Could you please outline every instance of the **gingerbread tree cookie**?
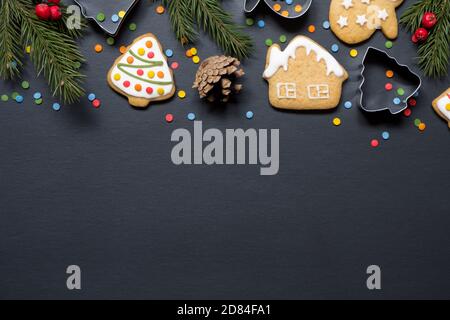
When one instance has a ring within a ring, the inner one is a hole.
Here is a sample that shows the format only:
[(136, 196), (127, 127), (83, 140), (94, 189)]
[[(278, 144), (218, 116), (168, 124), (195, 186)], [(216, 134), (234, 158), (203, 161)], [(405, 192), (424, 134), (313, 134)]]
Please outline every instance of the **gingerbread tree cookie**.
[(108, 83), (117, 92), (127, 97), (129, 102), (132, 106), (141, 108), (146, 107), (153, 101), (159, 101), (168, 99), (172, 97), (176, 90), (172, 71), (169, 67), (161, 46), (154, 34), (148, 33), (136, 39), (123, 55), (117, 59), (108, 74)]
[(442, 117), (448, 124), (448, 125), (450, 129), (450, 88), (448, 88), (442, 95), (435, 99), (432, 104), (434, 109), (438, 115)]
[(370, 38), (377, 30), (381, 29), (385, 36), (390, 39), (395, 39), (398, 35), (398, 23), (396, 13), (396, 9), (404, 0), (331, 0), (329, 18), (332, 30), (339, 39), (348, 44), (355, 44), (360, 43)]

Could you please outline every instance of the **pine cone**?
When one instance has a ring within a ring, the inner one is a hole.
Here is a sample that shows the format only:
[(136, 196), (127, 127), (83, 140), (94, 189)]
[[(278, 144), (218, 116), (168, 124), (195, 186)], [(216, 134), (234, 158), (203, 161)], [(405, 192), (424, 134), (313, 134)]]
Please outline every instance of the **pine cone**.
[(240, 61), (233, 57), (221, 56), (213, 56), (203, 61), (199, 68), (196, 75), (196, 79), (192, 88), (197, 88), (202, 99), (205, 98), (210, 102), (219, 101), (226, 103), (232, 94), (237, 94), (242, 90), (243, 86), (240, 84), (236, 84), (236, 80), (240, 78), (245, 74), (240, 65)]

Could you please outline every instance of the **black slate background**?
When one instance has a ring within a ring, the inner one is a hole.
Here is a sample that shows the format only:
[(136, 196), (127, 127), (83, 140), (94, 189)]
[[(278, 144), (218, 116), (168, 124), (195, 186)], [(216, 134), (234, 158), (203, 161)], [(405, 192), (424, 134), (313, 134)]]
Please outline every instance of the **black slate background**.
[[(36, 79), (29, 63), (25, 76), (32, 84), (24, 104), (0, 103), (0, 298), (100, 298), (197, 299), (402, 298), (450, 298), (449, 213), (450, 134), (447, 125), (432, 112), (431, 101), (449, 86), (449, 78), (434, 81), (424, 78), (422, 92), (412, 117), (366, 114), (357, 107), (358, 74), (363, 52), (368, 45), (383, 47), (385, 39), (379, 31), (367, 44), (357, 47), (361, 54), (357, 59), (350, 58), (343, 43), (337, 57), (352, 75), (344, 90), (343, 101), (350, 100), (356, 105), (351, 110), (339, 109), (329, 113), (291, 113), (276, 111), (267, 104), (266, 83), (261, 79), (266, 49), (263, 40), (281, 35), (307, 34), (307, 25), (314, 23), (318, 31), (310, 36), (328, 48), (339, 40), (320, 26), (327, 17), (329, 1), (316, 0), (305, 18), (291, 23), (280, 19), (266, 9), (260, 10), (255, 17), (265, 17), (266, 29), (246, 28), (257, 44), (254, 57), (246, 61), (245, 91), (237, 102), (225, 108), (214, 108), (201, 103), (190, 86), (197, 67), (183, 56), (184, 49), (178, 44), (169, 27), (167, 15), (154, 14), (155, 5), (142, 0), (129, 20), (139, 24), (136, 33), (123, 29), (117, 43), (127, 44), (144, 32), (155, 32), (166, 48), (173, 48), (182, 67), (176, 73), (178, 87), (188, 90), (188, 98), (152, 106), (147, 111), (135, 111), (106, 85), (105, 76), (118, 51), (107, 46), (102, 54), (93, 54), (93, 46), (106, 38), (93, 27), (81, 43), (88, 62), (84, 69), (89, 76), (85, 87), (102, 98), (103, 106), (95, 111), (86, 100), (75, 106), (64, 106), (60, 112), (52, 112), (50, 95), (42, 79)], [(170, 159), (172, 130), (182, 127), (192, 129), (192, 123), (185, 119), (187, 112), (195, 112), (206, 128), (280, 128), (280, 173), (275, 177), (262, 177), (255, 166), (174, 166)], [(403, 30), (391, 53), (407, 64), (413, 64), (415, 47)], [(65, 288), (65, 268), (71, 264), (81, 265), (83, 291), (71, 292)], [(383, 273), (382, 291), (374, 292), (366, 289), (366, 267), (372, 264), (380, 265)], [(196, 45), (202, 58), (221, 52), (206, 36)], [(245, 22), (240, 0), (223, 3), (241, 23)], [(379, 137), (384, 130), (391, 132), (391, 139), (376, 150), (369, 146), (370, 139)], [(45, 94), (44, 106), (36, 106), (32, 101), (32, 93), (38, 90)], [(412, 123), (416, 117), (427, 123), (428, 129), (421, 135)], [(0, 82), (0, 93), (19, 89), (20, 85)], [(169, 126), (163, 119), (167, 112), (173, 113), (177, 120)], [(336, 115), (343, 119), (342, 127), (334, 128), (330, 122)], [(255, 111), (254, 121), (245, 120), (246, 110)], [(414, 1), (409, 0), (400, 9), (400, 13)]]

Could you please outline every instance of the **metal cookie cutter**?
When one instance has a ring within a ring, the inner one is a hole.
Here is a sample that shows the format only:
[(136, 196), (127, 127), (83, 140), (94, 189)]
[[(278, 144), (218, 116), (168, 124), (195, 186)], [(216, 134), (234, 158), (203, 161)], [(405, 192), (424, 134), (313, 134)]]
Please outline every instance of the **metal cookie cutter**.
[[(291, 0), (289, 5), (286, 0), (264, 0), (265, 3), (270, 7), (272, 11), (285, 18), (292, 19), (298, 18), (304, 15), (309, 9), (312, 3), (312, 0)], [(244, 10), (247, 14), (253, 12), (262, 0), (244, 0)]]
[(399, 63), (397, 59), (387, 54), (387, 52), (370, 46), (367, 50), (363, 59), (362, 80), (361, 84), (359, 88), (361, 95), (360, 105), (362, 109), (368, 112), (377, 112), (385, 110), (389, 110), (391, 114), (397, 114), (405, 110), (408, 106), (407, 101), (418, 92), (422, 84), (422, 79), (407, 66)]
[[(118, 0), (114, 1), (96, 0), (74, 0), (74, 2), (80, 6), (83, 16), (88, 19), (93, 20), (100, 26), (102, 30), (111, 36), (116, 36), (126, 17), (131, 10), (139, 0)], [(118, 13), (122, 11), (126, 14), (121, 18)], [(102, 14), (104, 18), (99, 20), (99, 14)]]

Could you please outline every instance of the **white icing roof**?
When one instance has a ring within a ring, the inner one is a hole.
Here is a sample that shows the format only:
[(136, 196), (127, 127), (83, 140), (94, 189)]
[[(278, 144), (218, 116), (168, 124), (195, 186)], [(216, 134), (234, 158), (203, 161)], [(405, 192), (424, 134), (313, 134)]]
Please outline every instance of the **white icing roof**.
[(301, 47), (305, 48), (308, 56), (312, 51), (316, 54), (318, 63), (319, 61), (324, 60), (327, 67), (327, 76), (333, 73), (338, 77), (343, 77), (345, 74), (345, 69), (340, 64), (329, 52), (312, 40), (304, 36), (296, 36), (289, 44), (283, 52), (277, 47), (272, 47), (270, 53), (269, 64), (264, 73), (263, 78), (268, 79), (275, 75), (278, 70), (282, 67), (286, 72), (288, 69), (289, 58), (295, 59), (297, 49)]

